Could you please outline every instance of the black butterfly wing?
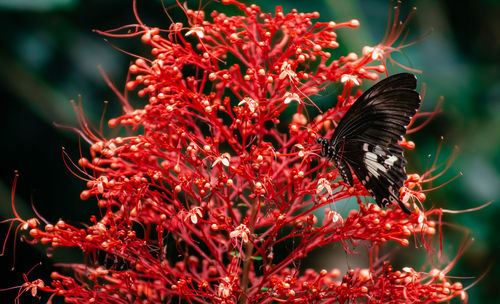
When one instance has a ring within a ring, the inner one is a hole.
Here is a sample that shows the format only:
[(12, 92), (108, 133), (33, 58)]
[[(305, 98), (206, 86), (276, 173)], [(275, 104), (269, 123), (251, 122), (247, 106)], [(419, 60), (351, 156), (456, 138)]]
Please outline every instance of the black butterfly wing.
[(339, 123), (330, 141), (334, 151), (333, 157), (344, 180), (352, 185), (352, 177), (344, 171), (348, 165), (381, 207), (390, 202), (398, 202), (405, 212), (410, 212), (399, 199), (399, 190), (403, 185), (406, 178), (405, 166), (406, 160), (403, 155), (403, 150), (397, 143), (406, 132), (406, 127), (418, 109), (421, 102), (419, 94), (415, 91), (416, 87), (416, 79), (414, 75), (407, 73), (393, 75), (376, 84), (361, 95), (346, 113)]
[(345, 153), (349, 159), (343, 159), (342, 161), (348, 164), (363, 185), (378, 204), (383, 207), (389, 203), (398, 203), (405, 212), (411, 213), (400, 200), (399, 190), (403, 185), (406, 178), (406, 174), (405, 170), (406, 160), (403, 155), (403, 149), (397, 144), (392, 144), (387, 148), (372, 144), (356, 142), (352, 142), (345, 148), (350, 150)]
[[(362, 94), (354, 103), (345, 114), (339, 123), (332, 137), (332, 143), (339, 142), (342, 137), (349, 138), (354, 135), (358, 135), (364, 131), (359, 128), (366, 128), (373, 122), (377, 120), (379, 121), (375, 127), (379, 130), (392, 131), (397, 134), (389, 134), (388, 137), (383, 134), (376, 136), (385, 142), (390, 142), (396, 136), (395, 141), (399, 140), (401, 136), (405, 134), (406, 127), (413, 116), (419, 107), (421, 102), (419, 94), (415, 91), (417, 82), (415, 75), (408, 73), (400, 73), (389, 77), (377, 83)], [(391, 125), (397, 128), (399, 132), (404, 131), (398, 136), (396, 130), (390, 129)], [(376, 115), (376, 117), (369, 117), (372, 115)]]

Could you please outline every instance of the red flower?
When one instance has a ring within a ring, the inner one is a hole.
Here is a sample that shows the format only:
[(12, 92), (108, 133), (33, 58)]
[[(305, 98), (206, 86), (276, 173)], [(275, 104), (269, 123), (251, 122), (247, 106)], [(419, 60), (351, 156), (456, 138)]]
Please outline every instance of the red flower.
[[(385, 70), (384, 60), (390, 59), (390, 52), (402, 46), (395, 45), (404, 26), (395, 21), (385, 42), (374, 47), (365, 47), (361, 56), (351, 53), (341, 57), (338, 50), (337, 31), (348, 34), (344, 28), (356, 28), (360, 22), (313, 22), (320, 13), (283, 12), (278, 6), (274, 15), (232, 0), (222, 0), (238, 7), (242, 15), (229, 16), (213, 11), (208, 19), (203, 12), (186, 9), (187, 24), (175, 23), (167, 31), (148, 27), (137, 18), (139, 24), (129, 27), (135, 31), (122, 34), (118, 31), (103, 32), (109, 36), (140, 36), (143, 43), (151, 49), (152, 58), (139, 58), (128, 69), (133, 78), (125, 85), (147, 101), (143, 109), (135, 109), (122, 97), (124, 114), (109, 121), (110, 127), (131, 126), (134, 134), (101, 140), (82, 125), (83, 131), (91, 141), (91, 160), (83, 158), (78, 162), (89, 177), (82, 199), (96, 198), (103, 214), (85, 228), (74, 227), (62, 221), (39, 229), (39, 223), (22, 221), (33, 239), (53, 247), (68, 246), (80, 248), (87, 258), (85, 264), (66, 265), (74, 271), (73, 277), (53, 272), (50, 286), (38, 280), (25, 283), (24, 290), (34, 293), (45, 291), (63, 297), (70, 303), (159, 303), (174, 301), (222, 303), (319, 302), (420, 303), (443, 302), (455, 297), (467, 298), (461, 283), (451, 283), (440, 270), (420, 272), (408, 267), (395, 271), (387, 260), (377, 256), (379, 247), (391, 240), (407, 247), (411, 236), (422, 239), (427, 245), (436, 232), (435, 210), (424, 211), (414, 203), (410, 217), (399, 208), (382, 209), (361, 199), (367, 193), (358, 180), (352, 188), (338, 179), (338, 172), (316, 156), (313, 145), (319, 132), (332, 134), (332, 121), (338, 121), (360, 93), (350, 90), (367, 80), (376, 80)], [(320, 246), (336, 242), (356, 244), (363, 240), (371, 249), (370, 268), (349, 270), (343, 277), (338, 269), (317, 271), (299, 269), (300, 261)], [(342, 83), (344, 88), (335, 107), (312, 120), (306, 112), (313, 104), (311, 99), (332, 83)], [(422, 180), (411, 174), (405, 188), (420, 201), (426, 198), (420, 194)], [(356, 197), (360, 208), (342, 217), (338, 201)], [(281, 113), (287, 108), (297, 111), (287, 130), (280, 127), (288, 118)], [(274, 256), (274, 249), (285, 244), (291, 250), (286, 256)], [(326, 216), (321, 223), (315, 212), (324, 209)]]

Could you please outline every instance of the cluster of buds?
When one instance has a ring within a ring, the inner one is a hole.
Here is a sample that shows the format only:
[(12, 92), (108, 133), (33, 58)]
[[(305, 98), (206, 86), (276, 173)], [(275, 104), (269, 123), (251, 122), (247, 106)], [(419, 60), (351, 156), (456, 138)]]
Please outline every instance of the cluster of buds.
[[(101, 33), (113, 37), (139, 37), (151, 50), (151, 59), (139, 58), (128, 68), (132, 77), (125, 87), (147, 100), (143, 109), (135, 109), (122, 97), (124, 114), (109, 121), (109, 127), (128, 126), (131, 131), (127, 136), (105, 139), (91, 133), (84, 122), (82, 131), (91, 142), (90, 158), (81, 158), (77, 163), (86, 174), (87, 188), (81, 194), (81, 199), (96, 199), (102, 215), (92, 217), (90, 225), (81, 229), (61, 221), (41, 227), (38, 221), (18, 218), (30, 232), (33, 243), (40, 242), (51, 247), (71, 246), (81, 249), (87, 258), (85, 264), (70, 264), (74, 277), (54, 272), (51, 283), (27, 281), (23, 288), (35, 295), (41, 290), (64, 298), (69, 303), (163, 303), (173, 301), (196, 303), (268, 303), (273, 302), (308, 303), (325, 302), (416, 303), (444, 302), (454, 297), (467, 298), (460, 283), (451, 283), (440, 271), (418, 272), (409, 267), (397, 271), (374, 250), (370, 250), (370, 268), (352, 269), (342, 276), (338, 269), (305, 272), (296, 266), (313, 251), (328, 243), (355, 244), (361, 241), (372, 249), (389, 242), (408, 247), (411, 237), (422, 238), (429, 250), (437, 228), (433, 210), (424, 211), (415, 203), (409, 216), (396, 206), (383, 209), (361, 198), (369, 194), (357, 179), (351, 188), (339, 178), (338, 172), (316, 154), (314, 144), (320, 133), (327, 136), (361, 91), (355, 88), (365, 81), (375, 81), (386, 71), (385, 65), (406, 23), (399, 21), (399, 7), (384, 41), (378, 45), (364, 48), (362, 54), (339, 55), (337, 34), (359, 26), (357, 19), (344, 22), (313, 22), (320, 13), (283, 12), (278, 6), (274, 14), (264, 12), (256, 5), (247, 6), (235, 0), (222, 0), (224, 4), (236, 6), (242, 14), (231, 16), (213, 10), (208, 18), (204, 12), (183, 8), (188, 23), (173, 23), (167, 31), (146, 26), (137, 15), (138, 25)], [(333, 82), (344, 87), (330, 110), (310, 119), (307, 109), (312, 109), (312, 98)], [(411, 174), (405, 186), (422, 202), (421, 179)], [(341, 216), (341, 202), (348, 199), (358, 202), (359, 208)], [(284, 246), (290, 249), (286, 255), (275, 255), (275, 249)], [(283, 113), (286, 109), (296, 112), (290, 121)], [(317, 220), (324, 211), (324, 220)]]

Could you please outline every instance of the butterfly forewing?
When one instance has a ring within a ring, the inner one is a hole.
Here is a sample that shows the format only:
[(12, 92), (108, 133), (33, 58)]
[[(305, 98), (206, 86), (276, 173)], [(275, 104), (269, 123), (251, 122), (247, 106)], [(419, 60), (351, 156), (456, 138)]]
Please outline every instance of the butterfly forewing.
[[(336, 129), (332, 137), (332, 142), (339, 142), (344, 138), (347, 140), (354, 140), (359, 139), (377, 141), (378, 144), (387, 146), (392, 142), (397, 142), (406, 132), (406, 127), (415, 113), (420, 104), (420, 99), (419, 94), (415, 91), (404, 89), (397, 89), (381, 93), (372, 97), (363, 107), (358, 107), (356, 111), (351, 111), (352, 107), (346, 113)], [(359, 99), (354, 103), (353, 107), (359, 102), (364, 100)]]
[(403, 155), (403, 149), (397, 143), (406, 132), (406, 127), (418, 109), (421, 102), (419, 94), (415, 91), (416, 87), (416, 77), (408, 72), (391, 76), (377, 83), (358, 98), (342, 118), (330, 140), (322, 140), (323, 151), (330, 151), (327, 156), (333, 159), (342, 177), (347, 184), (352, 185), (351, 169), (380, 206), (384, 206), (391, 202), (397, 202), (406, 213), (410, 212), (400, 200), (399, 190), (403, 185), (406, 178), (405, 166), (406, 160)]

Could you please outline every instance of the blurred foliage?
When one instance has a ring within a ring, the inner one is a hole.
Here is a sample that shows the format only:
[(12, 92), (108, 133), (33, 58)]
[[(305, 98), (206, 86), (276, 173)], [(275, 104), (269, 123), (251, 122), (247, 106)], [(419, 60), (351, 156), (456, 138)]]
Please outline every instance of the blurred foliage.
[[(120, 104), (98, 71), (100, 65), (118, 88), (123, 88), (128, 64), (133, 58), (116, 48), (135, 54), (148, 55), (138, 39), (117, 39), (108, 41), (91, 30), (106, 30), (135, 22), (131, 1), (111, 0), (106, 1), (90, 0), (0, 0), (0, 23), (3, 29), (0, 34), (0, 89), (4, 108), (1, 112), (0, 128), (3, 132), (0, 193), (2, 202), (0, 210), (2, 219), (10, 218), (10, 191), (15, 169), (20, 171), (19, 185), (16, 191), (16, 205), (25, 218), (33, 215), (30, 201), (48, 221), (55, 222), (61, 217), (69, 222), (86, 223), (90, 215), (99, 212), (93, 201), (80, 201), (79, 194), (86, 184), (71, 174), (63, 162), (62, 146), (74, 161), (88, 152), (88, 146), (73, 132), (52, 123), (76, 127), (77, 121), (69, 99), (80, 100), (90, 121), (99, 126), (104, 109), (104, 100), (110, 101), (104, 117), (110, 118), (120, 113)], [(434, 156), (440, 140), (444, 136), (440, 162), (450, 156), (456, 144), (460, 151), (450, 170), (436, 182), (436, 187), (463, 171), (463, 176), (429, 194), (426, 204), (457, 210), (473, 208), (490, 201), (494, 203), (483, 210), (461, 214), (448, 214), (443, 217), (445, 228), (444, 250), (450, 261), (456, 256), (462, 246), (470, 245), (460, 257), (450, 276), (480, 277), (491, 265), (491, 270), (477, 285), (470, 289), (470, 303), (499, 303), (500, 299), (497, 290), (500, 268), (493, 258), (500, 254), (500, 227), (497, 223), (500, 213), (500, 32), (500, 3), (494, 0), (456, 2), (451, 0), (403, 1), (403, 11), (407, 13), (413, 5), (419, 8), (409, 27), (408, 41), (417, 41), (397, 58), (399, 62), (423, 71), (418, 80), (427, 85), (423, 110), (432, 110), (441, 95), (445, 98), (442, 113), (420, 132), (409, 136), (418, 144), (414, 152), (406, 152), (412, 163), (412, 171), (423, 172), (428, 162), (427, 154)], [(334, 52), (341, 55), (351, 51), (359, 53), (364, 45), (378, 43), (384, 35), (388, 9), (392, 4), (385, 0), (298, 0), (266, 1), (260, 0), (254, 2), (270, 12), (278, 2), (287, 11), (293, 8), (303, 11), (320, 11), (322, 20), (346, 21), (355, 18), (361, 21), (359, 29), (343, 29), (339, 31), (340, 48)], [(41, 260), (44, 265), (35, 267), (30, 278), (42, 276), (47, 282), (51, 261), (41, 247), (36, 250), (18, 241), (15, 271), (11, 272), (13, 245), (12, 236), (7, 243), (6, 255), (1, 258), (2, 289), (23, 283), (22, 274), (27, 272)], [(138, 9), (141, 19), (147, 24), (167, 28), (170, 21), (163, 8), (172, 6), (174, 1), (138, 0)], [(331, 105), (334, 92), (326, 90), (318, 103), (323, 110)], [(411, 260), (416, 247), (411, 245), (397, 255)], [(2, 299), (13, 299), (17, 292), (2, 292)], [(22, 303), (37, 301), (25, 294)], [(197, 8), (199, 1), (190, 1), (188, 6)], [(3, 236), (7, 232), (8, 224), (0, 227)], [(391, 67), (390, 73), (399, 72), (401, 68)], [(174, 19), (178, 10), (168, 10)], [(475, 280), (464, 279), (465, 285)], [(105, 135), (113, 132), (104, 128)], [(432, 30), (430, 35), (420, 38)]]
[(63, 9), (73, 9), (77, 6), (78, 2), (77, 0), (14, 0), (16, 1), (8, 0), (0, 0), (0, 8), (3, 10), (33, 11), (50, 13), (56, 10)]

